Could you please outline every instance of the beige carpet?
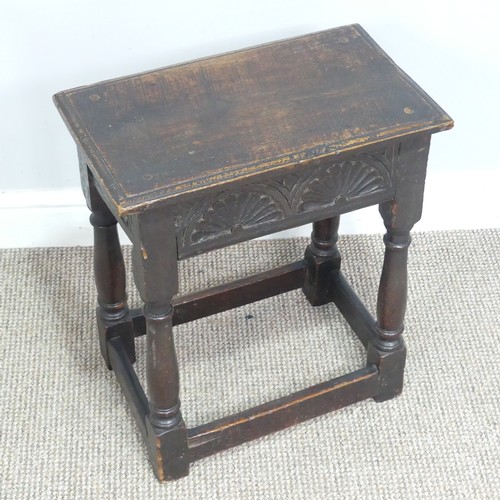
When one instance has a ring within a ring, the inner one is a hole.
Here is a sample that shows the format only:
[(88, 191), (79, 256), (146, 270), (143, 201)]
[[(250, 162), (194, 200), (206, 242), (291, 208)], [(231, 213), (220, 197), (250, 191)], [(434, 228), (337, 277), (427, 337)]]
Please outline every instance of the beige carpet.
[[(138, 498), (207, 499), (455, 498), (500, 498), (500, 384), (498, 367), (500, 350), (500, 230), (416, 233), (411, 251), (409, 301), (406, 338), (409, 351), (404, 395), (383, 404), (366, 401), (206, 459), (193, 465), (189, 477), (173, 483), (159, 485), (150, 469), (143, 444), (112, 373), (102, 364), (94, 332), (94, 296), (90, 248), (26, 249), (3, 250), (0, 254), (0, 498), (134, 499)], [(300, 290), (176, 328), (176, 338), (182, 378), (182, 407), (186, 422), (192, 426), (264, 402), (363, 366), (366, 358), (362, 347), (333, 306), (309, 307)], [(305, 239), (250, 242), (181, 263), (183, 290), (193, 290), (297, 259), (303, 254)], [(340, 238), (345, 273), (373, 312), (383, 247), (379, 236), (349, 236)], [(130, 304), (139, 306), (137, 294), (130, 290)], [(140, 361), (136, 366), (142, 377), (144, 366)]]

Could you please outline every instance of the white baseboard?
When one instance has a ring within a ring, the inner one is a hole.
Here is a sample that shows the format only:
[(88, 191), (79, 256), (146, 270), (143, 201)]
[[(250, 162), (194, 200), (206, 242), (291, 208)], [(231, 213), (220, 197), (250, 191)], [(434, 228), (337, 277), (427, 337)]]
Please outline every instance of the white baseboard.
[[(70, 246), (85, 246), (92, 245), (92, 230), (88, 221), (89, 213), (80, 190), (75, 189), (52, 191), (12, 191), (0, 193), (0, 248)], [(423, 218), (415, 227), (416, 231), (486, 228), (493, 227), (500, 227), (500, 204), (498, 198), (498, 185), (500, 185), (500, 171), (476, 171), (472, 176), (470, 172), (429, 172), (427, 181)], [(344, 234), (359, 234), (382, 233), (384, 229), (375, 206), (342, 216), (340, 232)], [(274, 237), (309, 236), (311, 229), (308, 225), (299, 228), (278, 233)], [(128, 239), (122, 231), (120, 235), (122, 243), (129, 243)]]

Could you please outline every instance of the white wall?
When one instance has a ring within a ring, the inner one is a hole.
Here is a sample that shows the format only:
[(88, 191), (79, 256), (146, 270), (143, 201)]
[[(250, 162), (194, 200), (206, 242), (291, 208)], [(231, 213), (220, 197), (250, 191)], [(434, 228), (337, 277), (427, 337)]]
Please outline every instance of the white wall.
[[(453, 131), (433, 136), (424, 217), (416, 229), (438, 229), (500, 226), (500, 212), (498, 208), (499, 162), (496, 155), (500, 80), (500, 51), (497, 30), (500, 19), (500, 2), (481, 0), (474, 2), (423, 0), (418, 2), (384, 1), (337, 2), (330, 0), (253, 0), (247, 3), (228, 0), (169, 2), (162, 0), (87, 0), (78, 2), (67, 0), (3, 0), (0, 9), (0, 44), (2, 115), (0, 122), (0, 225), (0, 246), (74, 245), (91, 243), (83, 197), (80, 193), (75, 146), (51, 101), (52, 94), (63, 89), (256, 44), (355, 22), (359, 22), (407, 73), (418, 82), (457, 122)], [(375, 209), (345, 217), (343, 232), (374, 232), (383, 230)], [(474, 198), (478, 201), (474, 210), (465, 208)]]

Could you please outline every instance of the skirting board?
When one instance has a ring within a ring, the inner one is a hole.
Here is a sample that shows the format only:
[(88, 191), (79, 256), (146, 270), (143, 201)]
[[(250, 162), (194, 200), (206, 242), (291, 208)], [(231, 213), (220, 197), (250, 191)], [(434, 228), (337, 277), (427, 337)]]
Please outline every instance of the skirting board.
[[(53, 191), (32, 190), (10, 191), (0, 193), (0, 224), (2, 229), (0, 239), (0, 248), (76, 246), (92, 246), (93, 234), (88, 220), (89, 214), (82, 193), (77, 188)], [(498, 200), (498, 186), (500, 182), (500, 172), (491, 170), (479, 172), (451, 172), (447, 171), (435, 172), (430, 171), (428, 175), (426, 186), (423, 217), (414, 229), (418, 231), (469, 229), (500, 227), (500, 212)], [(340, 234), (367, 234), (384, 232), (383, 224), (376, 207), (370, 207), (359, 211), (343, 215), (341, 219)], [(299, 228), (278, 233), (269, 237), (309, 236), (312, 228), (308, 225)], [(471, 211), (469, 200), (475, 195), (481, 198)], [(122, 243), (131, 243), (122, 231), (120, 235)]]

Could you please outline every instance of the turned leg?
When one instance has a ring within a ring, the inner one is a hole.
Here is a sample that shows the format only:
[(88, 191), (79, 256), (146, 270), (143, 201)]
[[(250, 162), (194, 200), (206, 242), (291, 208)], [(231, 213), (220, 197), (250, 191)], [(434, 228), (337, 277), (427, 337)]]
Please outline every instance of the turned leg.
[(111, 337), (120, 336), (124, 346), (131, 362), (135, 362), (134, 329), (127, 303), (125, 272), (125, 267), (117, 230), (117, 221), (99, 194), (92, 176), (89, 172), (88, 182), (87, 201), (92, 213), (90, 217), (90, 221), (94, 229), (94, 270), (98, 304), (97, 311), (97, 319), (101, 351), (107, 366), (111, 369), (106, 341)]
[[(377, 336), (373, 344), (381, 351), (389, 352), (397, 350), (403, 343), (402, 335), (404, 327), (404, 321), (407, 299), (407, 266), (408, 250), (411, 240), (409, 230), (396, 230), (388, 225), (386, 233), (384, 237), (385, 253), (378, 294), (377, 309)], [(381, 206), (381, 211), (386, 212), (386, 206)]]
[(146, 373), (149, 398), (149, 412), (146, 422), (148, 446), (151, 461), (158, 479), (162, 481), (176, 479), (187, 475), (189, 471), (189, 461), (187, 443), (187, 431), (180, 411), (179, 388), (179, 374), (174, 342), (172, 323), (173, 308), (170, 301), (177, 290), (177, 259), (175, 235), (172, 218), (148, 214), (144, 216), (135, 216), (132, 221), (132, 232), (136, 238), (133, 248), (133, 263), (134, 279), (144, 304), (147, 342)]
[(380, 374), (380, 391), (375, 401), (383, 401), (393, 398), (401, 393), (403, 386), (403, 379), (406, 354), (406, 349), (402, 337), (407, 298), (407, 263), (408, 249), (411, 239), (408, 229), (396, 229), (391, 227), (389, 214), (393, 204), (384, 204), (379, 208), (386, 223), (387, 231), (384, 237), (385, 249), (384, 262), (379, 287), (377, 306), (377, 323), (376, 327), (377, 335), (368, 349), (368, 363), (373, 362), (379, 366)]
[(406, 350), (402, 337), (407, 299), (407, 267), (408, 249), (411, 241), (410, 230), (420, 218), (421, 214), (427, 157), (430, 138), (420, 138), (402, 143), (399, 153), (399, 162), (396, 180), (397, 184), (396, 196), (393, 200), (381, 204), (379, 210), (387, 230), (384, 237), (385, 253), (378, 293), (376, 335), (368, 349), (368, 363), (374, 363), (378, 365), (380, 376), (379, 394), (373, 399), (383, 401), (396, 396), (402, 392)]
[(332, 301), (331, 282), (331, 272), (340, 269), (341, 258), (337, 247), (338, 231), (340, 216), (330, 218), (318, 221), (313, 223), (313, 230), (311, 236), (311, 242), (307, 248), (304, 257), (308, 265), (305, 279), (303, 287), (303, 291), (309, 301), (313, 306), (317, 306), (325, 304)]

